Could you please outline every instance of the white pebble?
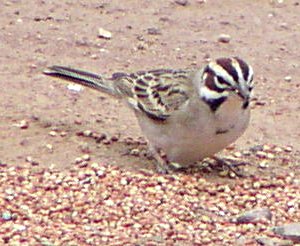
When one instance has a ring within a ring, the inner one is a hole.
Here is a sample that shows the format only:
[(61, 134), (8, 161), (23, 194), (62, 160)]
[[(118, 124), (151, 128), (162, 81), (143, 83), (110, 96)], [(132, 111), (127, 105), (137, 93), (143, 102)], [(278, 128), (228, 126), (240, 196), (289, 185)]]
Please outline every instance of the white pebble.
[(111, 39), (112, 37), (112, 33), (102, 28), (99, 28), (98, 31), (98, 37), (107, 39)]
[(224, 43), (229, 43), (231, 39), (231, 36), (227, 34), (220, 34), (218, 38), (218, 41)]
[(287, 82), (289, 82), (293, 79), (292, 78), (291, 76), (287, 76), (283, 79)]
[(82, 86), (78, 84), (76, 84), (70, 83), (72, 84), (68, 84), (67, 87), (68, 90), (76, 92), (80, 92), (82, 90)]

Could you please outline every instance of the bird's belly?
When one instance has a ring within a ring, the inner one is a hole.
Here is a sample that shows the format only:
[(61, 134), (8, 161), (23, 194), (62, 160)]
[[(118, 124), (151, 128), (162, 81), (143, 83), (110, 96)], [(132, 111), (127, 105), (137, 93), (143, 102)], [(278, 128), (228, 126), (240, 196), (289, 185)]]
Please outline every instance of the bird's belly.
[(221, 120), (211, 117), (193, 117), (198, 119), (190, 123), (174, 121), (167, 124), (145, 124), (145, 120), (140, 120), (140, 125), (144, 133), (153, 147), (160, 149), (165, 153), (170, 161), (179, 163), (185, 165), (189, 165), (206, 157), (211, 156), (225, 148), (243, 134), (249, 123), (249, 112), (244, 110), (243, 114), (231, 115), (231, 117), (226, 119), (222, 116)]
[[(208, 131), (204, 132), (187, 131), (184, 135), (179, 134), (169, 138), (167, 141), (164, 141), (165, 145), (160, 145), (167, 155), (169, 160), (171, 161), (189, 165), (195, 162), (211, 156), (215, 154), (225, 148), (230, 144), (235, 141), (238, 137), (242, 135), (247, 126), (247, 123), (244, 125), (235, 126), (227, 131), (219, 132), (217, 133), (213, 128)], [(172, 144), (169, 143), (172, 141)], [(184, 134), (184, 130), (182, 133)]]

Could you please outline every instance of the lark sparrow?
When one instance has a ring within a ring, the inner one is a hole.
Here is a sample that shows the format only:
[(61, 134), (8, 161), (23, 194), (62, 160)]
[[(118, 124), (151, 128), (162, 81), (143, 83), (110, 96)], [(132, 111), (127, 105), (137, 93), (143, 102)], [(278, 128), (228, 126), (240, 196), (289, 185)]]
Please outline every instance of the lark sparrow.
[[(230, 144), (243, 134), (249, 123), (250, 113), (249, 103), (251, 91), (253, 87), (253, 70), (248, 64), (238, 57), (231, 58), (220, 58), (210, 62), (202, 69), (196, 70), (184, 70), (162, 69), (146, 71), (141, 71), (134, 73), (115, 73), (109, 78), (76, 69), (60, 66), (52, 66), (43, 72), (47, 75), (63, 78), (77, 83), (123, 99), (134, 110), (143, 133), (149, 141), (151, 149), (157, 161), (159, 170), (166, 170), (166, 162), (174, 162), (183, 165), (189, 165), (206, 157), (210, 157)], [(160, 150), (167, 156), (166, 160), (161, 157)]]

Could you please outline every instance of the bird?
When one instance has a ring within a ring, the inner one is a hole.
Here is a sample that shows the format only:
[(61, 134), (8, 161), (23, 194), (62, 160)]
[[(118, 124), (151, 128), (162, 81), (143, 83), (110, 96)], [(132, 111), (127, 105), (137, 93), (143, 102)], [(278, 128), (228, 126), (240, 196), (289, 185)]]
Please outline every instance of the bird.
[(235, 57), (222, 57), (211, 60), (202, 67), (195, 69), (156, 69), (145, 71), (139, 71), (131, 73), (119, 72), (106, 76), (64, 66), (53, 65), (44, 70), (44, 74), (73, 82), (121, 99), (134, 111), (141, 129), (149, 144), (149, 148), (156, 162), (157, 171), (167, 174), (170, 164), (174, 163), (176, 167), (187, 167), (208, 157), (212, 157), (239, 138), (245, 131), (249, 124), (250, 116), (250, 104), (252, 90), (254, 86), (253, 79), (253, 68), (241, 58)]

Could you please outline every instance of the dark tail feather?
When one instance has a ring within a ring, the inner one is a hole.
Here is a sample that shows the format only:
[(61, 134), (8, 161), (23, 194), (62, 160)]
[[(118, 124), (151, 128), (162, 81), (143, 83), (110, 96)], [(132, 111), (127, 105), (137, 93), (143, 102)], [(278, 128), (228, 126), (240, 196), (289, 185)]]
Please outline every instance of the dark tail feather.
[(112, 85), (112, 81), (110, 81), (103, 79), (103, 77), (92, 73), (80, 70), (62, 66), (52, 66), (43, 71), (45, 75), (47, 75), (59, 78), (73, 82), (93, 89), (108, 93), (113, 95), (115, 94), (114, 89)]

